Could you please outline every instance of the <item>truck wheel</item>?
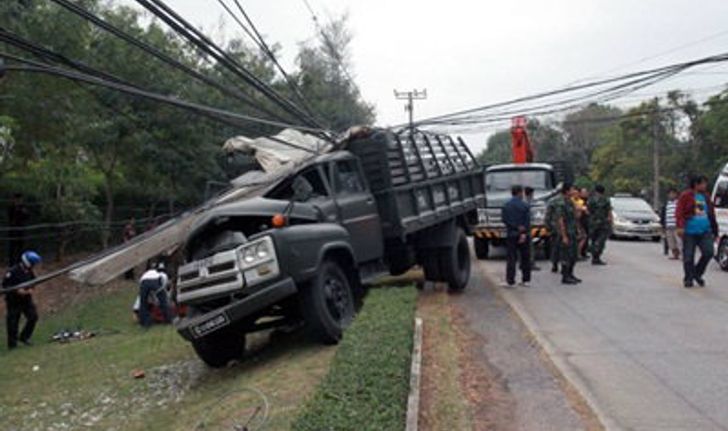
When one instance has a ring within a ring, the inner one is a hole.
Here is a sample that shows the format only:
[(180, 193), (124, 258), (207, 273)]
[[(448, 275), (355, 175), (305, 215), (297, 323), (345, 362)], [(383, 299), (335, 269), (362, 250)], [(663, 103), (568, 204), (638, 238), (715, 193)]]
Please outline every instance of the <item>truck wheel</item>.
[(344, 329), (350, 324), (354, 317), (355, 307), (353, 294), (348, 279), (340, 267), (336, 262), (328, 260), (323, 262), (316, 276), (302, 292), (303, 315), (310, 335), (315, 339), (327, 344), (336, 344), (341, 338)]
[(661, 236), (653, 236), (652, 239), (653, 242), (660, 242), (662, 238)]
[(718, 263), (720, 267), (723, 271), (728, 271), (728, 238), (722, 238), (719, 243), (717, 251), (717, 256), (716, 256)]
[(456, 240), (453, 246), (441, 250), (440, 258), (444, 279), (448, 283), (450, 291), (461, 291), (465, 289), (469, 280), (471, 267), (469, 247), (466, 235), (462, 229), (458, 228), (456, 232)]
[(192, 343), (194, 349), (199, 358), (209, 366), (213, 368), (221, 368), (227, 365), (232, 360), (242, 358), (245, 348), (245, 334), (243, 333), (228, 329), (224, 329), (199, 339), (193, 340)]
[(474, 248), (476, 256), (479, 260), (484, 260), (488, 259), (489, 255), (489, 243), (487, 239), (479, 238), (475, 237), (474, 240)]

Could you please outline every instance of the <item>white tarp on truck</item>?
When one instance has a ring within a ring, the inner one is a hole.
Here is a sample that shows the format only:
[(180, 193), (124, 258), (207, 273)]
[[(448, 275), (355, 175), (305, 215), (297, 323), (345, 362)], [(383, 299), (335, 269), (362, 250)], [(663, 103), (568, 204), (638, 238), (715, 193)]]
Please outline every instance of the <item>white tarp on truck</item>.
[[(218, 205), (259, 195), (267, 185), (291, 173), (301, 163), (317, 153), (329, 152), (333, 144), (314, 136), (307, 135), (293, 129), (287, 129), (272, 137), (251, 138), (240, 136), (229, 139), (222, 148), (227, 152), (240, 151), (254, 156), (264, 171), (249, 172), (231, 181), (233, 188), (220, 196), (211, 199), (204, 204), (177, 217), (127, 243), (101, 253), (66, 269), (72, 279), (83, 283), (95, 285), (106, 283), (127, 271), (163, 253), (170, 253), (182, 245), (197, 220), (205, 215), (206, 211)], [(45, 280), (50, 277), (40, 277)], [(60, 271), (53, 274), (59, 275)]]

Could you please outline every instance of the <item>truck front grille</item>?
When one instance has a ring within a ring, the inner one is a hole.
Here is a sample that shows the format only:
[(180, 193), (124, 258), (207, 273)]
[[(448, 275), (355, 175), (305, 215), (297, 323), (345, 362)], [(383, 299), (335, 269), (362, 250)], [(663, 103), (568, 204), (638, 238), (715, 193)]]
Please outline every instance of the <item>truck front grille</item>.
[(180, 303), (187, 303), (219, 297), (238, 291), (244, 287), (244, 283), (242, 273), (238, 265), (238, 256), (235, 249), (218, 253), (208, 258), (190, 263), (181, 267), (179, 271), (178, 293), (177, 298)]

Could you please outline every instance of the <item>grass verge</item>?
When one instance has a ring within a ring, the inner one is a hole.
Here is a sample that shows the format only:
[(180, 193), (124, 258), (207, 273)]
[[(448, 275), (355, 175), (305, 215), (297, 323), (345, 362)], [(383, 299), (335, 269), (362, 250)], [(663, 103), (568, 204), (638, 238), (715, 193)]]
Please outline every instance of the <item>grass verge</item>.
[[(132, 322), (130, 308), (136, 292), (133, 284), (103, 293), (101, 297), (73, 302), (55, 316), (41, 316), (33, 347), (20, 347), (9, 354), (4, 347), (4, 337), (0, 335), (0, 425), (2, 430), (63, 430), (86, 429), (122, 430), (203, 430), (233, 429), (231, 421), (245, 422), (260, 402), (260, 393), (266, 398), (270, 409), (265, 430), (287, 430), (302, 404), (326, 373), (337, 348), (306, 341), (299, 331), (291, 334), (257, 334), (251, 337), (252, 350), (242, 362), (229, 368), (214, 370), (204, 366), (187, 343), (180, 338), (171, 326), (156, 326), (145, 332)], [(48, 339), (54, 331), (79, 328), (98, 331), (97, 338), (66, 344), (49, 343)], [(142, 379), (132, 379), (131, 371), (142, 368), (147, 376)], [(256, 426), (250, 429), (260, 429), (259, 421), (252, 421)]]
[(400, 288), (379, 288), (371, 290), (362, 310), (344, 336), (327, 375), (318, 387), (293, 424), (292, 429), (298, 431), (343, 430), (403, 430), (405, 426), (407, 398), (409, 391), (409, 376), (416, 297), (416, 290), (412, 287)]

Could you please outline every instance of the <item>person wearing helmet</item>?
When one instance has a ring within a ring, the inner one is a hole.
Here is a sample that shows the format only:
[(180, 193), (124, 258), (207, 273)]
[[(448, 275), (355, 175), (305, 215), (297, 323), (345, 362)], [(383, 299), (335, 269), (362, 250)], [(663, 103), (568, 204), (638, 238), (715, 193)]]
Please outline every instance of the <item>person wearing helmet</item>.
[[(17, 347), (18, 339), (25, 345), (30, 345), (30, 340), (36, 325), (38, 318), (37, 310), (32, 298), (32, 286), (22, 289), (5, 291), (7, 341), (9, 350)], [(41, 256), (33, 251), (25, 251), (21, 256), (19, 263), (9, 269), (3, 280), (2, 287), (6, 290), (35, 279), (33, 268), (42, 262)], [(19, 326), (21, 316), (25, 316), (26, 322), (18, 338)]]

